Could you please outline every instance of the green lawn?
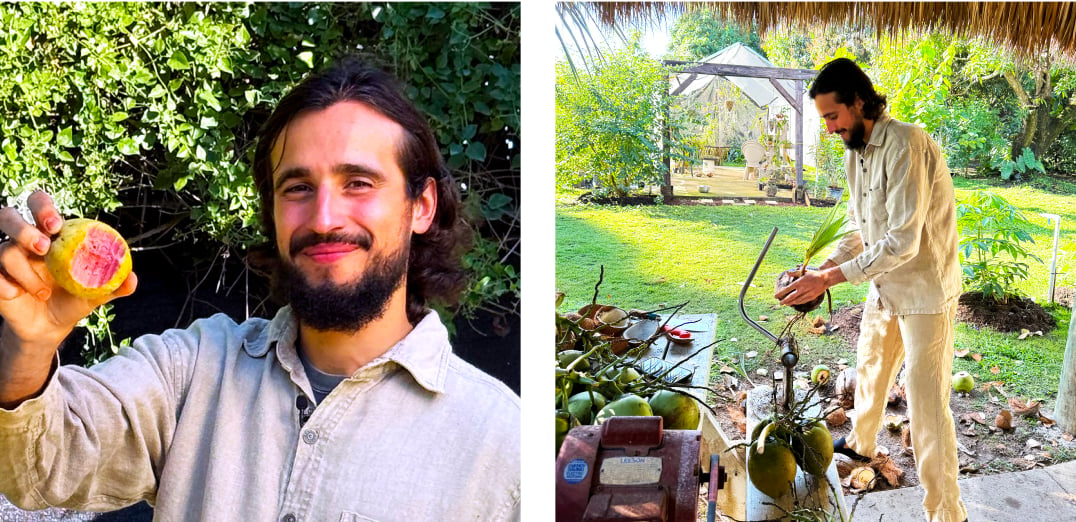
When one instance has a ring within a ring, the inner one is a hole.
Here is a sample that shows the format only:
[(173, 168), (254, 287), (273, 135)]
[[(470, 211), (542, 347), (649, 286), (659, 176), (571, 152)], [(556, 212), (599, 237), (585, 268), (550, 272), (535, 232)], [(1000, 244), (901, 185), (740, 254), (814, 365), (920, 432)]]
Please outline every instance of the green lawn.
[[(721, 206), (673, 206), (621, 207), (571, 204), (571, 194), (561, 194), (556, 209), (556, 284), (568, 296), (559, 311), (571, 311), (591, 301), (602, 264), (606, 270), (597, 301), (627, 308), (652, 309), (688, 302), (682, 313), (717, 313), (717, 339), (724, 339), (714, 349), (714, 361), (739, 362), (742, 352), (759, 350), (760, 356), (744, 365), (749, 372), (763, 364), (775, 370), (776, 351), (770, 342), (741, 319), (738, 306), (739, 293), (772, 228), (780, 229), (744, 301), (747, 312), (752, 319), (765, 314), (771, 319), (763, 325), (776, 334), (790, 311), (775, 307), (773, 283), (778, 273), (797, 264), (811, 234), (828, 209), (797, 207)], [(1008, 390), (1038, 397), (1053, 397), (1056, 393), (1067, 333), (1069, 311), (1061, 307), (1052, 307), (1060, 328), (1042, 337), (1018, 341), (1014, 335), (975, 330), (964, 325), (958, 327), (956, 344), (984, 356), (981, 362), (959, 359), (954, 367), (978, 374), (980, 380), (1004, 380)], [(978, 187), (992, 190), (1026, 213), (1035, 242), (1029, 249), (1045, 261), (1031, 266), (1032, 277), (1020, 289), (1040, 302), (1046, 301), (1054, 228), (1037, 214), (1048, 212), (1062, 215), (1062, 247), (1074, 251), (1076, 243), (1065, 239), (1076, 232), (1076, 195), (1058, 195), (1033, 186), (999, 187), (984, 181), (957, 177), (956, 182), (958, 200)], [(818, 361), (854, 360), (854, 352), (833, 336), (815, 336), (799, 328), (796, 332), (801, 348), (801, 370)], [(868, 287), (840, 285), (833, 290), (834, 308), (861, 302)], [(1059, 265), (1059, 271), (1076, 272), (1076, 260)], [(1064, 184), (1050, 188), (1076, 194), (1076, 185)], [(1059, 275), (1058, 284), (1072, 284), (1072, 275)], [(998, 365), (997, 375), (988, 371)]]

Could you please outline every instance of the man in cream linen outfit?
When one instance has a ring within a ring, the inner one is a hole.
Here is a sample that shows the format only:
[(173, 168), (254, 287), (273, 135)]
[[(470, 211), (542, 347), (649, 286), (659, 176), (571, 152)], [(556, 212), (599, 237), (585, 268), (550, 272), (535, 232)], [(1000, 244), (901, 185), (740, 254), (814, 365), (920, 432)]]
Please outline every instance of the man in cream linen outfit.
[(848, 150), (845, 159), (850, 198), (849, 217), (859, 230), (842, 238), (833, 254), (821, 266), (776, 295), (785, 306), (810, 301), (834, 284), (870, 282), (857, 349), (856, 421), (849, 437), (835, 442), (835, 450), (859, 458), (876, 455), (876, 437), (882, 422), (888, 392), (903, 361), (907, 364), (907, 393), (912, 441), (919, 477), (926, 495), (923, 504), (927, 521), (958, 522), (966, 519), (966, 510), (960, 498), (955, 430), (949, 403), (955, 309), (961, 286), (953, 184), (945, 161), (936, 143), (919, 127), (892, 119), (885, 112), (886, 98), (878, 94), (864, 72), (853, 61), (839, 58), (823, 66), (809, 92), (830, 133), (839, 133)]
[(42, 256), (63, 221), (47, 194), (36, 192), (27, 202), (35, 222), (29, 225), (13, 207), (0, 210), (0, 229), (11, 238), (0, 245), (0, 460), (0, 491), (24, 510), (61, 506), (86, 510), (113, 510), (145, 499), (155, 506), (155, 519), (174, 521), (518, 520), (520, 476), (519, 399), (505, 385), (454, 356), (438, 315), (425, 306), (430, 298), (454, 302), (463, 281), (459, 252), (470, 232), (458, 215), (459, 195), (426, 121), (385, 73), (349, 59), (303, 81), (284, 98), (262, 129), (255, 156), (254, 178), (261, 197), (263, 228), (275, 249), (274, 288), (287, 304), (272, 320), (250, 319), (238, 325), (223, 314), (195, 321), (189, 328), (140, 337), (114, 357), (90, 369), (57, 366), (56, 349), (78, 321), (103, 302), (133, 293), (137, 281), (133, 273), (112, 296), (94, 301), (79, 299), (59, 288), (43, 268)]

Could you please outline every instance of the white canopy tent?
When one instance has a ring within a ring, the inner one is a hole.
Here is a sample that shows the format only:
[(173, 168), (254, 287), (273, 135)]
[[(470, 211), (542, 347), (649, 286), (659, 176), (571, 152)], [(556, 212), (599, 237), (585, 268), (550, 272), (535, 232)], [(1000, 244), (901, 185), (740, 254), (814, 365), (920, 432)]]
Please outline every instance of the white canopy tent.
[[(818, 142), (819, 115), (803, 87), (804, 80), (813, 78), (817, 71), (802, 69), (789, 69), (777, 68), (765, 58), (742, 43), (735, 43), (699, 62), (664, 61), (668, 65), (683, 66), (682, 72), (670, 77), (669, 93), (685, 97), (712, 98), (715, 83), (729, 81), (756, 106), (767, 111), (767, 121), (772, 121), (780, 114), (785, 113), (792, 120), (778, 138), (792, 143), (792, 157), (796, 164), (796, 175), (798, 186), (803, 186), (802, 166), (806, 164), (815, 166), (814, 155), (809, 153)], [(763, 132), (760, 126), (753, 128), (749, 124), (747, 129), (739, 128), (731, 131), (746, 137), (757, 138)], [(727, 138), (717, 136), (719, 142)]]

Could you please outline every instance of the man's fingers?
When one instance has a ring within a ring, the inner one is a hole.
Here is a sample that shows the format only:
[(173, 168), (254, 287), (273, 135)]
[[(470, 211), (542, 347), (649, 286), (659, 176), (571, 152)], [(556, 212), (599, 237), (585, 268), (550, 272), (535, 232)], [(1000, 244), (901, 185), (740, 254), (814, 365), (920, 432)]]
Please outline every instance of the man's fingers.
[(137, 286), (137, 277), (133, 271), (132, 271), (121, 285), (113, 294), (113, 298), (125, 297), (131, 295), (135, 290)]
[(15, 284), (10, 280), (0, 271), (0, 301), (5, 301), (12, 300), (22, 295), (25, 291), (23, 288)]
[(51, 198), (47, 193), (40, 191), (35, 191), (27, 198), (27, 204), (30, 209), (39, 229), (49, 235), (55, 234), (59, 232), (64, 220), (55, 207)]
[(52, 292), (48, 283), (42, 278), (41, 273), (33, 268), (33, 263), (43, 263), (39, 260), (33, 262), (18, 246), (7, 244), (0, 247), (0, 264), (7, 279), (11, 283), (34, 295), (43, 301), (48, 299)]
[(45, 255), (51, 243), (49, 237), (26, 222), (14, 207), (5, 207), (0, 210), (0, 230), (9, 236), (13, 242), (25, 251), (40, 255)]

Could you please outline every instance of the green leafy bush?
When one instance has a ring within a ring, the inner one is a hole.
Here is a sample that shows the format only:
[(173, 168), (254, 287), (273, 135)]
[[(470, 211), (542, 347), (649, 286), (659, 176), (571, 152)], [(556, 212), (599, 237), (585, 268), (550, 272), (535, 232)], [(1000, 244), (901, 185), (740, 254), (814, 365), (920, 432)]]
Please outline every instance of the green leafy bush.
[(1009, 297), (1022, 296), (1017, 284), (1029, 277), (1028, 264), (1021, 259), (1042, 260), (1024, 248), (1023, 243), (1034, 243), (1033, 237), (1025, 230), (1031, 225), (1020, 212), (1001, 197), (989, 192), (977, 190), (957, 204), (957, 223), (960, 236), (959, 247), (965, 290), (982, 292), (984, 297), (1005, 303)]
[(996, 162), (995, 166), (999, 171), (1002, 179), (1007, 181), (1014, 178), (1019, 181), (1029, 176), (1032, 170), (1037, 170), (1042, 173), (1046, 173), (1043, 165), (1035, 156), (1031, 148), (1025, 147), (1019, 157), (1015, 160), (1003, 159)]
[[(594, 66), (593, 72), (573, 71), (568, 62), (558, 62), (556, 72), (556, 177), (559, 185), (566, 186), (590, 182), (596, 190), (618, 196), (626, 195), (639, 182), (661, 186), (666, 168), (663, 162), (661, 123), (671, 103), (667, 85), (669, 70), (658, 61), (650, 58), (637, 46), (609, 51), (603, 64)], [(665, 122), (672, 137), (669, 141), (672, 157), (688, 161), (695, 153), (678, 122), (670, 119)]]
[[(248, 248), (263, 241), (257, 222), (258, 203), (250, 172), (255, 134), (282, 95), (304, 76), (343, 55), (361, 52), (396, 73), (418, 107), (425, 111), (470, 208), (497, 210), (471, 212), (476, 238), (496, 246), (471, 253), (474, 283), (489, 278), (495, 285), (473, 285), (461, 313), (473, 313), (489, 302), (518, 314), (519, 190), (520, 9), (518, 4), (332, 3), (7, 3), (0, 10), (0, 154), (0, 189), (10, 205), (24, 199), (32, 190), (47, 189), (66, 215), (97, 217), (116, 224), (135, 250), (162, 249), (181, 257), (210, 259), (231, 253), (241, 260)], [(93, 332), (106, 331), (107, 313), (93, 321)]]

